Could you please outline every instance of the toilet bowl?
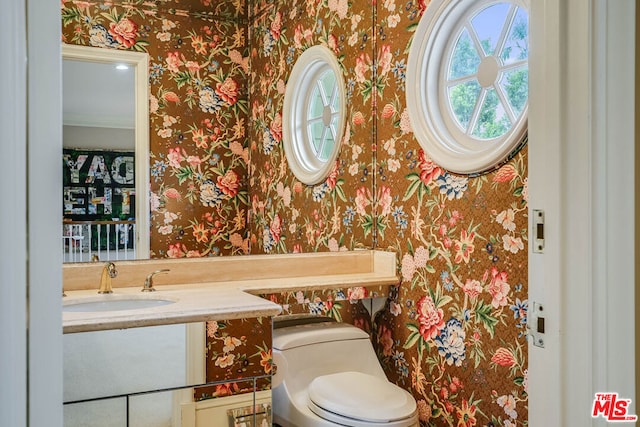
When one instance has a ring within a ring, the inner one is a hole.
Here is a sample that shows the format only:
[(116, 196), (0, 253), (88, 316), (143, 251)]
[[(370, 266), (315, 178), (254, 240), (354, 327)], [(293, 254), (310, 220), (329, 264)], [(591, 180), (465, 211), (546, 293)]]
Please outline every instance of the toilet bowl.
[(417, 407), (415, 400), (410, 393), (388, 381), (374, 351), (367, 333), (352, 325), (337, 322), (329, 318), (308, 317), (294, 320), (274, 321), (273, 344), (273, 360), (276, 370), (272, 380), (273, 422), (283, 427), (333, 427), (338, 426), (361, 427), (418, 427)]

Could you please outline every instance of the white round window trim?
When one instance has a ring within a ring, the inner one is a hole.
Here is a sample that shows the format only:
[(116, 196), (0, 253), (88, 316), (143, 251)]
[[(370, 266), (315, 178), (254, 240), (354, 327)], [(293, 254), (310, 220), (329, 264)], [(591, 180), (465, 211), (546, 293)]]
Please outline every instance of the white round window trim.
[[(310, 185), (318, 184), (326, 178), (333, 168), (343, 139), (346, 113), (346, 101), (345, 86), (341, 67), (333, 53), (329, 48), (318, 44), (305, 50), (295, 63), (286, 86), (283, 109), (283, 146), (290, 169), (299, 180), (305, 184)], [(314, 152), (313, 147), (308, 135), (307, 121), (310, 98), (318, 79), (328, 70), (332, 71), (335, 76), (336, 84), (336, 95), (338, 99), (338, 113), (334, 147), (327, 159), (322, 162)]]
[(434, 162), (452, 172), (463, 174), (473, 174), (487, 171), (499, 165), (518, 149), (526, 139), (528, 102), (519, 118), (505, 134), (495, 139), (483, 140), (466, 135), (456, 127), (446, 111), (449, 102), (445, 97), (443, 70), (447, 69), (444, 61), (451, 59), (445, 56), (451, 53), (459, 22), (496, 3), (512, 3), (529, 11), (528, 0), (462, 0), (458, 1), (444, 0), (432, 0), (420, 21), (416, 30), (408, 56), (406, 84), (407, 89), (406, 93), (407, 107), (414, 134), (421, 146)]

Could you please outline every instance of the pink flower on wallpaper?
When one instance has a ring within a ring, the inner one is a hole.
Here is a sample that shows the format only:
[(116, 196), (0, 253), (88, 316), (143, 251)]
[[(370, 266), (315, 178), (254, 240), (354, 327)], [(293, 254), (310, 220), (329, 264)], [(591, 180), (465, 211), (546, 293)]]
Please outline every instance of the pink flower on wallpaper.
[(346, 18), (348, 10), (348, 0), (328, 0), (328, 7), (331, 11), (336, 13), (341, 20)]
[(303, 42), (310, 43), (313, 37), (313, 33), (310, 29), (306, 29), (300, 24), (298, 24), (295, 29), (294, 34), (294, 46), (298, 49), (302, 48)]
[(169, 166), (173, 168), (179, 168), (181, 167), (181, 163), (184, 159), (184, 158), (180, 151), (180, 148), (171, 148), (170, 147), (168, 155), (167, 153), (167, 158), (169, 162)]
[(181, 258), (185, 256), (187, 250), (185, 245), (180, 243), (176, 243), (178, 244), (169, 244), (167, 252), (167, 256), (170, 258)]
[(359, 125), (361, 125), (365, 123), (365, 118), (362, 112), (358, 111), (356, 112), (355, 112), (352, 118), (352, 123), (353, 121), (354, 126)]
[(411, 282), (415, 273), (416, 269), (415, 261), (413, 257), (410, 253), (404, 253), (401, 263), (401, 272), (403, 280), (407, 282)]
[(360, 83), (364, 83), (366, 80), (366, 74), (369, 69), (369, 65), (371, 61), (369, 56), (365, 53), (361, 53), (356, 59), (356, 65), (354, 70), (355, 74), (355, 78), (356, 82)]
[(499, 213), (496, 217), (496, 221), (501, 224), (502, 224), (504, 229), (510, 231), (514, 232), (516, 228), (515, 219), (515, 212), (510, 208)]
[(163, 193), (164, 196), (170, 199), (179, 200), (181, 200), (181, 195), (177, 189), (173, 188), (166, 188)]
[(423, 183), (428, 186), (428, 185), (436, 180), (443, 172), (441, 168), (435, 164), (429, 156), (425, 153), (423, 149), (420, 149), (418, 155), (420, 174), (420, 178)]
[(465, 283), (462, 288), (464, 292), (471, 300), (475, 300), (480, 293), (482, 292), (483, 288), (481, 284), (478, 280), (467, 279)]
[(383, 108), (382, 113), (382, 117), (386, 119), (389, 118), (391, 118), (396, 112), (395, 108), (392, 104), (388, 103)]
[(387, 74), (390, 70), (393, 57), (391, 50), (391, 46), (387, 44), (382, 45), (379, 55), (378, 61), (381, 68), (380, 75), (383, 76)]
[(460, 263), (462, 262), (469, 263), (471, 253), (473, 253), (475, 248), (473, 243), (475, 236), (474, 232), (469, 233), (468, 234), (466, 230), (462, 230), (460, 240), (456, 240), (453, 248), (457, 251), (454, 259), (455, 263)]
[(232, 245), (234, 247), (240, 248), (244, 254), (248, 254), (249, 250), (249, 243), (248, 239), (243, 239), (241, 235), (238, 233), (234, 233), (229, 236), (229, 241)]
[(524, 243), (520, 237), (515, 237), (508, 235), (502, 235), (503, 244), (503, 248), (508, 251), (515, 254), (520, 251), (524, 249)]
[(378, 342), (382, 348), (382, 354), (385, 356), (391, 356), (393, 352), (393, 339), (391, 330), (384, 325), (379, 328), (378, 335)]
[(348, 294), (347, 299), (350, 301), (356, 301), (358, 300), (367, 298), (368, 294), (367, 289), (364, 287), (351, 287), (353, 288), (348, 288), (347, 292)]
[(269, 227), (271, 235), (274, 241), (274, 243), (278, 243), (280, 241), (282, 229), (282, 225), (280, 216), (277, 213), (274, 218)]
[(123, 18), (117, 23), (112, 22), (109, 28), (109, 32), (113, 38), (114, 38), (127, 49), (134, 45), (136, 41), (138, 26), (135, 22), (127, 18)]
[(163, 94), (163, 97), (166, 101), (171, 102), (178, 104), (180, 103), (180, 100), (178, 96), (175, 92), (170, 91)]
[(417, 4), (418, 4), (419, 17), (420, 16), (422, 16), (427, 7), (427, 6), (430, 2), (430, 0), (418, 0)]
[(179, 71), (179, 67), (183, 65), (183, 61), (180, 57), (180, 53), (176, 51), (177, 52), (168, 52), (166, 60), (168, 70), (173, 73), (177, 73)]
[(218, 323), (217, 321), (208, 321), (206, 324), (207, 333), (207, 337), (211, 338), (215, 337), (216, 333), (217, 333), (219, 328)]
[(278, 40), (280, 38), (282, 25), (282, 16), (280, 12), (277, 12), (270, 26), (270, 33), (274, 40)]
[(427, 341), (433, 339), (438, 335), (445, 324), (443, 317), (444, 317), (443, 310), (436, 307), (433, 300), (430, 295), (424, 295), (417, 303), (418, 318), (420, 334), (426, 342)]
[(514, 357), (510, 350), (503, 347), (499, 347), (491, 358), (492, 362), (505, 367), (509, 367), (513, 366), (516, 362)]
[(271, 136), (276, 140), (274, 141), (280, 142), (282, 139), (282, 117), (281, 113), (277, 113), (270, 125), (270, 132)]
[(231, 105), (233, 105), (237, 102), (238, 94), (238, 85), (233, 79), (229, 77), (222, 83), (217, 83), (216, 88), (216, 92), (220, 97), (226, 101)]
[(409, 110), (405, 108), (401, 114), (400, 121), (400, 128), (403, 134), (407, 134), (413, 132), (412, 126), (410, 118), (408, 111)]
[(333, 34), (328, 35), (327, 43), (328, 47), (337, 55), (339, 54), (338, 41), (337, 37)]
[(488, 286), (488, 290), (492, 297), (492, 307), (497, 308), (508, 304), (507, 297), (510, 290), (510, 286), (507, 281), (508, 275), (506, 271), (501, 272), (500, 273), (496, 267), (492, 267), (491, 272), (491, 281)]
[(363, 186), (357, 189), (356, 192), (355, 202), (357, 214), (364, 216), (367, 214), (366, 209), (371, 203), (370, 200), (371, 196), (369, 188)]
[(222, 192), (231, 198), (236, 196), (238, 192), (239, 182), (239, 176), (231, 169), (226, 172), (224, 176), (217, 176), (217, 185)]
[(379, 191), (378, 200), (378, 206), (380, 209), (380, 215), (387, 216), (391, 212), (391, 208), (393, 200), (391, 193), (391, 188), (388, 186), (382, 185)]
[(186, 159), (190, 166), (195, 168), (195, 167), (199, 166), (202, 162), (202, 161), (199, 156), (188, 156), (187, 159)]
[(334, 165), (329, 175), (326, 180), (329, 190), (331, 190), (335, 188), (337, 181), (338, 171), (339, 161), (337, 160)]
[(517, 177), (517, 173), (513, 165), (509, 164), (506, 164), (499, 169), (495, 174), (493, 178), (493, 182), (499, 182), (501, 183), (510, 181)]

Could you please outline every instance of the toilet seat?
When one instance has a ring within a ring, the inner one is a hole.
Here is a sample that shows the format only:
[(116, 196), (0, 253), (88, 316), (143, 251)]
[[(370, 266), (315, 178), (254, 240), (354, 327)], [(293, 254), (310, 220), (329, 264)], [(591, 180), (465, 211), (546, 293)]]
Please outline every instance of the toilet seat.
[(388, 427), (405, 427), (417, 424), (417, 406), (412, 396), (406, 391), (384, 379), (359, 372), (341, 372), (315, 378), (308, 386), (309, 404), (309, 409), (321, 418), (350, 427), (368, 427), (378, 425)]

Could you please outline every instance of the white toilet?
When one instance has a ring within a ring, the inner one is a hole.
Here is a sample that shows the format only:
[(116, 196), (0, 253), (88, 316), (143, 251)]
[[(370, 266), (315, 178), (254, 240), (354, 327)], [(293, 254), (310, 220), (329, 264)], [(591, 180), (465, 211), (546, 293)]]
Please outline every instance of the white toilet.
[(362, 427), (413, 427), (419, 425), (416, 402), (411, 394), (388, 381), (379, 363), (367, 333), (352, 325), (336, 322), (331, 318), (307, 317), (281, 320), (277, 318), (274, 322), (273, 343), (273, 361), (277, 368), (272, 380), (273, 422), (283, 427), (332, 427), (339, 426)]

